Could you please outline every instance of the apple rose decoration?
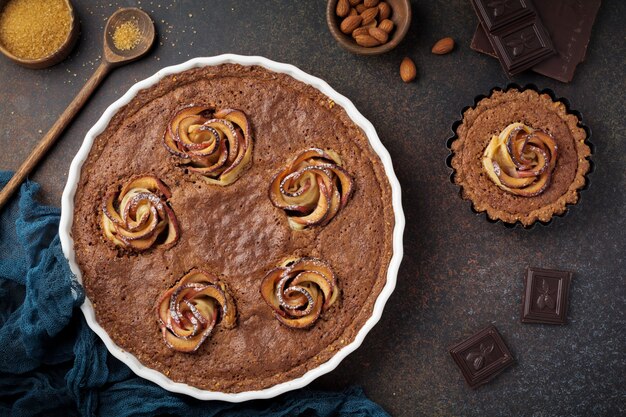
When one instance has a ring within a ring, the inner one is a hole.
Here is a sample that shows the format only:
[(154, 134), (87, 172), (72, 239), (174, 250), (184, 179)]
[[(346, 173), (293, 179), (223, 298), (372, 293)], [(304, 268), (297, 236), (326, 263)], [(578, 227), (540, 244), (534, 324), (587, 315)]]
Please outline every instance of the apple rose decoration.
[(135, 251), (143, 251), (156, 246), (168, 248), (174, 245), (179, 239), (180, 231), (177, 219), (173, 211), (165, 201), (171, 197), (170, 189), (155, 176), (146, 174), (133, 177), (125, 183), (121, 189), (117, 188), (107, 193), (102, 204), (101, 224), (104, 235), (109, 241), (122, 248)]
[(164, 134), (163, 142), (167, 150), (179, 160), (179, 164), (186, 167), (190, 171), (199, 175), (208, 182), (216, 185), (225, 186), (233, 183), (240, 177), (251, 162), (253, 145), (248, 119), (243, 111), (232, 109), (223, 109), (216, 112), (212, 108), (203, 106), (189, 106), (176, 113), (169, 123)]
[(305, 257), (298, 259), (291, 258), (286, 260), (278, 267), (268, 272), (261, 283), (261, 295), (269, 306), (273, 309), (275, 317), (282, 323), (291, 328), (305, 329), (312, 326), (322, 313), (335, 303), (340, 293), (335, 276), (328, 264), (318, 259)]
[(557, 159), (557, 144), (551, 135), (541, 130), (536, 130), (521, 123), (512, 123), (503, 130), (498, 137), (494, 135), (484, 152), (482, 162), (485, 170), (493, 182), (500, 188), (512, 194), (525, 197), (532, 197), (540, 194), (545, 191), (549, 184)]
[(286, 211), (290, 227), (295, 230), (302, 230), (308, 227), (318, 225), (323, 226), (329, 223), (343, 207), (345, 207), (354, 189), (354, 182), (352, 178), (342, 166), (340, 156), (335, 151), (312, 148), (303, 152), (287, 165), (274, 178), (269, 189), (269, 197), (273, 205)]
[(232, 330), (236, 325), (236, 309), (235, 304), (224, 283), (218, 280), (214, 275), (199, 269), (194, 269), (181, 278), (179, 282), (163, 294), (157, 303), (156, 309), (158, 322), (165, 342), (171, 349), (182, 352), (195, 352), (210, 335), (216, 324)]

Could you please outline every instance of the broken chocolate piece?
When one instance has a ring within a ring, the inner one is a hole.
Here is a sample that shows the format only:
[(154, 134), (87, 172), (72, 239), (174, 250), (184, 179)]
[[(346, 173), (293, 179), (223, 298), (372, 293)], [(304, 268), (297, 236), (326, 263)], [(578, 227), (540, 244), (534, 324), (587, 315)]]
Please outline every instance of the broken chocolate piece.
[(497, 59), (498, 58), (493, 49), (489, 40), (488, 36), (482, 27), (483, 26), (479, 23), (476, 29), (470, 45), (470, 48), (475, 51), (485, 54)]
[[(557, 54), (544, 60), (532, 68), (533, 71), (562, 82), (572, 82), (577, 65), (585, 60), (593, 24), (602, 0), (551, 0), (536, 2), (536, 11), (547, 30), (551, 38)], [(497, 58), (485, 31), (479, 23), (470, 46), (474, 50)]]
[(468, 385), (474, 389), (488, 382), (505, 369), (514, 363), (514, 358), (501, 337), (494, 325), (490, 325), (467, 339), (449, 348), (449, 352), (456, 363), (459, 367)]
[(569, 288), (573, 273), (567, 271), (563, 271), (534, 268), (528, 267), (524, 284), (524, 291), (522, 301), (522, 315), (521, 322), (526, 323), (559, 324), (565, 324), (567, 320), (567, 309), (569, 294)]
[(502, 66), (509, 76), (517, 74), (538, 64), (555, 53), (549, 34), (545, 29), (530, 0), (471, 0), (482, 26), (491, 45), (498, 57)]

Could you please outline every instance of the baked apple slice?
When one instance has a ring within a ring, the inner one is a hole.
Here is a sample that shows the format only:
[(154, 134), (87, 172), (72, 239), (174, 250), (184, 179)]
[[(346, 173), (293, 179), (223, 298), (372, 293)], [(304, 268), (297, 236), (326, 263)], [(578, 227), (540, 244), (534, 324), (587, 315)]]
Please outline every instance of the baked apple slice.
[(500, 136), (504, 136), (507, 138), (506, 147), (513, 163), (519, 168), (526, 166), (530, 161), (526, 160), (523, 155), (523, 149), (526, 144), (528, 134), (532, 132), (531, 128), (520, 123), (515, 123), (510, 125), (504, 130)]
[(301, 230), (307, 227), (321, 224), (328, 216), (330, 208), (330, 190), (325, 182), (324, 178), (316, 177), (315, 181), (318, 183), (318, 199), (315, 208), (309, 213), (302, 216), (289, 216), (288, 221), (291, 228), (295, 230)]
[(549, 157), (549, 171), (552, 171), (555, 167), (558, 155), (558, 147), (553, 137), (549, 134), (540, 130), (535, 130), (529, 139), (529, 143), (537, 146), (544, 145), (548, 153)]
[(547, 169), (549, 165), (549, 156), (541, 148), (534, 146), (528, 146), (528, 152), (526, 153), (531, 159), (532, 163), (528, 166), (520, 169), (517, 173), (519, 178), (533, 177), (537, 177), (543, 173)]
[(531, 197), (536, 196), (544, 192), (547, 187), (549, 183), (551, 174), (547, 171), (542, 174), (530, 185), (526, 187), (518, 189), (511, 189), (510, 192), (516, 195), (527, 197)]
[(220, 325), (230, 330), (236, 326), (236, 307), (233, 299), (224, 283), (220, 281), (213, 275), (200, 269), (194, 269), (181, 278), (176, 285), (166, 291), (158, 300), (156, 306), (157, 320), (164, 340), (167, 346), (174, 350), (188, 353), (195, 352), (209, 336), (216, 325)]
[(535, 177), (518, 178), (512, 177), (502, 170), (496, 161), (492, 161), (494, 171), (501, 183), (505, 186), (511, 188), (523, 188), (528, 186), (535, 181)]
[(304, 329), (312, 327), (322, 313), (332, 306), (340, 296), (335, 276), (328, 264), (318, 259), (305, 257), (306, 258), (289, 258), (283, 261), (280, 266), (269, 271), (262, 281), (260, 291), (262, 297), (272, 309), (276, 318), (283, 324), (291, 328)]
[(120, 191), (112, 190), (106, 193), (102, 203), (101, 226), (104, 236), (115, 245), (124, 249), (135, 251), (144, 251), (158, 245), (163, 248), (168, 248), (172, 246), (179, 240), (180, 230), (175, 214), (165, 201), (171, 197), (170, 189), (161, 181), (152, 175), (147, 174), (132, 177), (122, 186)]
[(502, 189), (512, 194), (525, 197), (537, 196), (545, 191), (549, 185), (552, 173), (556, 166), (557, 152), (558, 148), (555, 140), (551, 135), (541, 130), (536, 130), (520, 123), (512, 123), (497, 136), (494, 135), (484, 151), (482, 162), (485, 171), (493, 182)]
[(217, 111), (210, 107), (204, 106), (189, 106), (177, 112), (171, 119), (163, 135), (163, 146), (176, 158), (178, 165), (184, 166), (211, 184), (225, 186), (233, 183), (244, 173), (252, 161), (252, 151), (253, 147), (250, 124), (244, 112), (236, 109), (224, 109)]
[(268, 192), (270, 200), (275, 207), (283, 209), (287, 214), (288, 223), (293, 230), (302, 230), (309, 227), (328, 224), (347, 203), (354, 190), (354, 180), (341, 165), (341, 160), (338, 154), (331, 150), (323, 150), (316, 147), (303, 151), (274, 176)]

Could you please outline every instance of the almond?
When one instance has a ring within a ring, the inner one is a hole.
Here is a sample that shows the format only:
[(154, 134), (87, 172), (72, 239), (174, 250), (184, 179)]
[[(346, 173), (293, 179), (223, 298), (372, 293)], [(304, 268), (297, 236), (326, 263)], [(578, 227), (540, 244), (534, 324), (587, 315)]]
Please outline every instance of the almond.
[(366, 8), (376, 7), (378, 4), (380, 0), (364, 0), (364, 4)]
[(377, 22), (376, 20), (372, 20), (372, 21), (366, 24), (364, 24), (362, 23), (361, 27), (368, 28), (375, 28), (377, 26)]
[(344, 19), (343, 20), (340, 25), (340, 30), (345, 34), (349, 34), (354, 30), (359, 27), (362, 22), (363, 18), (359, 15), (354, 15), (356, 16), (349, 16)]
[(388, 39), (388, 33), (383, 30), (379, 28), (373, 27), (375, 28), (369, 28), (368, 31), (369, 35), (373, 37), (379, 41), (382, 44), (386, 43)]
[(342, 17), (344, 17), (348, 15), (350, 11), (350, 6), (348, 0), (338, 0), (336, 8), (336, 12), (337, 16)]
[(384, 19), (379, 23), (378, 27), (389, 34), (393, 29), (394, 27), (394, 22), (388, 19)]
[(366, 10), (367, 8), (362, 4), (358, 4), (357, 6), (356, 4), (356, 9), (359, 14)]
[(349, 13), (349, 17), (350, 16), (358, 15), (358, 13), (355, 8), (351, 8)]
[(400, 75), (402, 79), (405, 83), (409, 83), (415, 79), (417, 74), (416, 67), (413, 61), (410, 58), (406, 57), (402, 61), (400, 67)]
[(453, 38), (449, 37), (441, 39), (435, 43), (431, 50), (433, 54), (441, 55), (446, 54), (452, 51), (455, 43)]
[(368, 32), (369, 28), (361, 27), (359, 27), (352, 32), (352, 37), (355, 38), (356, 38), (356, 36), (364, 35), (368, 35), (370, 33)]
[(366, 47), (372, 47), (380, 45), (380, 42), (375, 38), (369, 35), (360, 35), (355, 37), (356, 43), (361, 46)]
[(362, 25), (366, 25), (375, 20), (376, 17), (378, 13), (378, 9), (377, 7), (373, 7), (365, 10), (361, 13), (361, 17), (363, 18)]
[(363, 1), (361, 0), (349, 0), (349, 2), (350, 6), (354, 7)]
[(378, 13), (380, 20), (384, 20), (389, 18), (391, 14), (391, 8), (388, 3), (384, 2), (382, 2), (378, 4), (379, 13)]

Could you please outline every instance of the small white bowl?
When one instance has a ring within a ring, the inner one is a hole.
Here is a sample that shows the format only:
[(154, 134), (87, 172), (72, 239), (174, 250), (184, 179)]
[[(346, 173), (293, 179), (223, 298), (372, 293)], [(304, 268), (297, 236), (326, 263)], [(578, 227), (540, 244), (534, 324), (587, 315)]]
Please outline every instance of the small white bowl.
[(405, 220), (401, 204), (401, 189), (394, 172), (390, 155), (381, 142), (373, 126), (355, 107), (351, 101), (331, 88), (325, 81), (305, 73), (292, 65), (272, 61), (262, 57), (226, 54), (213, 57), (195, 58), (181, 64), (164, 68), (152, 76), (135, 84), (119, 99), (108, 107), (94, 126), (89, 130), (81, 147), (71, 164), (67, 183), (62, 196), (62, 211), (59, 232), (64, 255), (68, 259), (71, 270), (82, 284), (81, 273), (75, 259), (74, 245), (71, 233), (74, 209), (74, 198), (80, 176), (81, 168), (87, 157), (95, 138), (104, 131), (114, 114), (133, 99), (140, 90), (148, 88), (155, 84), (165, 76), (182, 72), (193, 68), (231, 63), (247, 66), (257, 65), (278, 73), (285, 73), (298, 80), (316, 88), (331, 99), (338, 105), (342, 106), (354, 123), (364, 131), (372, 147), (381, 160), (392, 189), (392, 202), (395, 218), (395, 224), (393, 232), (393, 254), (388, 269), (386, 282), (375, 303), (372, 315), (359, 331), (353, 342), (340, 349), (331, 359), (297, 378), (262, 390), (231, 393), (203, 390), (186, 384), (173, 381), (163, 374), (140, 363), (136, 357), (115, 344), (107, 333), (96, 321), (95, 311), (90, 300), (86, 297), (81, 309), (89, 326), (102, 340), (111, 354), (124, 363), (137, 375), (157, 384), (168, 391), (185, 394), (203, 400), (216, 400), (232, 402), (271, 398), (305, 386), (317, 378), (335, 369), (344, 358), (359, 347), (367, 334), (380, 319), (385, 304), (395, 287), (398, 271), (403, 254), (403, 235)]

